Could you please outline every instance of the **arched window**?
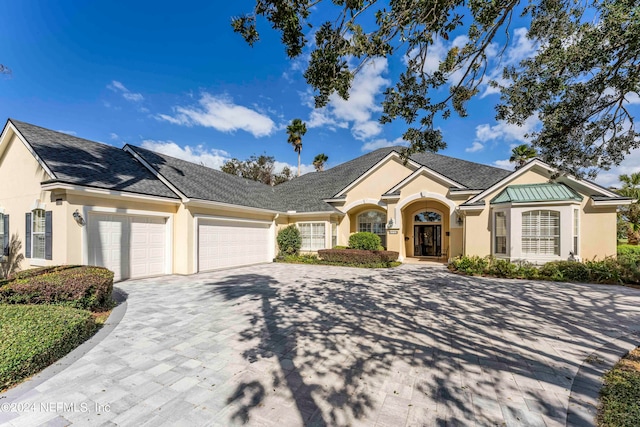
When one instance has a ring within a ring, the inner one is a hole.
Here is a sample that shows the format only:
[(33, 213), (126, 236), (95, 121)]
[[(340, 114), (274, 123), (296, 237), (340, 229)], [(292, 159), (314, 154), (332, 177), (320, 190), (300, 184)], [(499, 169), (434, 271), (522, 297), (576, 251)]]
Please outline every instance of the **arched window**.
[(371, 210), (358, 214), (357, 220), (358, 232), (371, 232), (376, 234), (380, 237), (382, 246), (386, 247), (386, 214), (380, 211)]
[(542, 210), (535, 210), (522, 213), (522, 254), (549, 255), (560, 255), (560, 213), (556, 211)]
[(442, 222), (442, 218), (441, 214), (436, 212), (430, 211), (424, 211), (419, 213), (414, 216), (414, 222)]

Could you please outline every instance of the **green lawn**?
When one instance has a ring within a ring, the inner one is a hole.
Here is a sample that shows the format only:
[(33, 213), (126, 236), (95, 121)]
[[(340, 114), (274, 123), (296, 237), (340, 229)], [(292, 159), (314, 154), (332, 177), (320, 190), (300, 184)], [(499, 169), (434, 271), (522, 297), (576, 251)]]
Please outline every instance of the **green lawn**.
[(600, 397), (601, 405), (599, 409), (598, 422), (598, 427), (637, 427), (640, 422), (640, 347), (617, 363), (615, 367), (604, 376), (604, 383)]
[(93, 334), (98, 329), (92, 313), (88, 311), (57, 305), (16, 305), (0, 304), (0, 362), (0, 392), (18, 383), (24, 379), (40, 371), (68, 353)]

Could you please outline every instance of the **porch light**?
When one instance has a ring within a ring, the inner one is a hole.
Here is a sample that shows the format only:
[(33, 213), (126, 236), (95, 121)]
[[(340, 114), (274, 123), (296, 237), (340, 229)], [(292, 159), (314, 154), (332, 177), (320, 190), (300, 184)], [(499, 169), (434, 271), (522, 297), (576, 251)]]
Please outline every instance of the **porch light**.
[(85, 224), (85, 220), (84, 219), (77, 209), (76, 209), (74, 213), (72, 214), (75, 221), (81, 226)]
[(390, 219), (389, 220), (387, 226), (387, 228), (393, 228), (394, 223), (392, 218)]
[(457, 222), (458, 226), (462, 226), (464, 221), (463, 220), (463, 219), (458, 213), (457, 218)]

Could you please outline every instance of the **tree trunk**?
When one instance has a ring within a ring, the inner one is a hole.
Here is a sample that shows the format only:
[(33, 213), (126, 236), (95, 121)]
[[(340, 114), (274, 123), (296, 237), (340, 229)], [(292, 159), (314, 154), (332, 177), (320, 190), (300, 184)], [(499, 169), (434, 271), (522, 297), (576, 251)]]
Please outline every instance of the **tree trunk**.
[(301, 174), (300, 169), (301, 165), (300, 160), (300, 154), (301, 154), (299, 150), (298, 152), (298, 176), (299, 178)]

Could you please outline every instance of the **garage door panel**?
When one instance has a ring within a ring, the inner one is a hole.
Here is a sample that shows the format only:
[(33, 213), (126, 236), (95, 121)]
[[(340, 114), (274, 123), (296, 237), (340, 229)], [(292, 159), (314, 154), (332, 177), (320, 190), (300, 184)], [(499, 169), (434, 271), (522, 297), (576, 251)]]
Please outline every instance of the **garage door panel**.
[(89, 214), (88, 231), (89, 264), (103, 266), (114, 272), (114, 279), (118, 280), (164, 274), (166, 270), (166, 219), (159, 217), (150, 217), (103, 214), (93, 214)]
[(199, 271), (259, 263), (269, 261), (270, 229), (270, 224), (206, 220), (202, 220), (199, 225), (198, 234), (198, 249)]

